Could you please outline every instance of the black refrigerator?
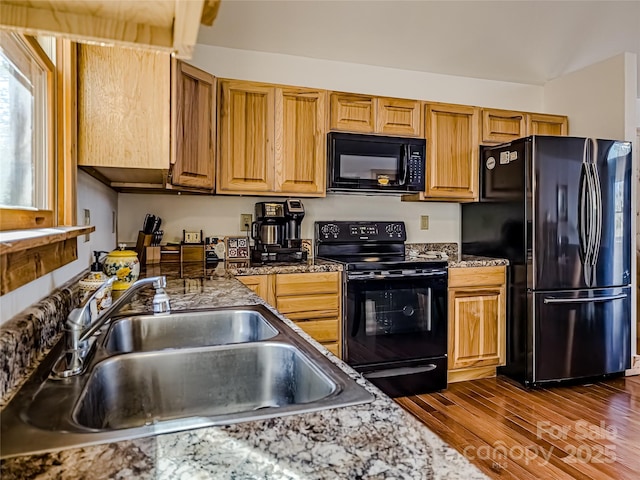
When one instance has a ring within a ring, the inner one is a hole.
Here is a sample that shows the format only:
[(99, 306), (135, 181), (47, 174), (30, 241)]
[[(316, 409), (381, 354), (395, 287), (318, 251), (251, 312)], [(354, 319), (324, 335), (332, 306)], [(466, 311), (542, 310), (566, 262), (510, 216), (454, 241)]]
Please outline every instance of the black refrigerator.
[(480, 202), (462, 205), (462, 253), (508, 258), (507, 360), (501, 371), (529, 387), (570, 380), (580, 381), (619, 373), (630, 367), (631, 331), (631, 199), (632, 159), (630, 142), (573, 137), (531, 136), (497, 146), (481, 147), (480, 176)]

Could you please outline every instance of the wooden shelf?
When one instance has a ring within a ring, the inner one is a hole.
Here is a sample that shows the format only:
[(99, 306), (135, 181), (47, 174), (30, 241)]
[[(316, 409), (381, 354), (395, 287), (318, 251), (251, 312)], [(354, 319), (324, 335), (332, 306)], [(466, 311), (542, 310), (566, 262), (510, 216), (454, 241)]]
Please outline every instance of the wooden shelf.
[(74, 226), (72, 227), (57, 227), (37, 229), (8, 231), (0, 232), (0, 255), (19, 252), (25, 250), (42, 246), (75, 238), (79, 236), (91, 233), (96, 230), (94, 226)]
[(61, 227), (26, 230), (19, 230), (0, 232), (0, 295), (3, 295), (45, 275), (77, 259), (77, 237), (95, 231), (95, 226), (79, 226), (77, 227)]

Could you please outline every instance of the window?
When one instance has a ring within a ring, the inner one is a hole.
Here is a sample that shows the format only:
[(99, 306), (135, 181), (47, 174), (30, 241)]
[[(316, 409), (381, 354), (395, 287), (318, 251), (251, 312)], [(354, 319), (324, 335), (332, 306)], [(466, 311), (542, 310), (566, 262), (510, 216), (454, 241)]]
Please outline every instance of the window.
[(76, 217), (76, 173), (75, 148), (77, 83), (76, 78), (76, 44), (66, 39), (50, 39), (43, 43), (55, 62), (51, 61), (39, 43), (32, 37), (0, 31), (0, 296), (53, 271), (77, 259), (77, 236), (91, 232), (95, 228), (74, 226)]
[(55, 222), (54, 210), (56, 185), (54, 131), (55, 96), (54, 81), (54, 65), (37, 42), (31, 38), (0, 31), (0, 210), (0, 230), (28, 228), (43, 226), (52, 226)]

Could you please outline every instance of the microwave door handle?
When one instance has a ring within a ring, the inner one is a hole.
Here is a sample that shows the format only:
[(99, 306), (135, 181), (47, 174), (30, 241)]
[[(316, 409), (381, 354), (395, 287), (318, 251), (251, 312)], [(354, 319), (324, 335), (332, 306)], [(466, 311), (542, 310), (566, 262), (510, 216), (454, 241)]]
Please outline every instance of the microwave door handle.
[(403, 186), (406, 184), (406, 180), (408, 172), (408, 162), (409, 150), (408, 152), (409, 147), (407, 144), (403, 144), (401, 150), (401, 159), (400, 157), (402, 169), (399, 181), (398, 180), (398, 185)]

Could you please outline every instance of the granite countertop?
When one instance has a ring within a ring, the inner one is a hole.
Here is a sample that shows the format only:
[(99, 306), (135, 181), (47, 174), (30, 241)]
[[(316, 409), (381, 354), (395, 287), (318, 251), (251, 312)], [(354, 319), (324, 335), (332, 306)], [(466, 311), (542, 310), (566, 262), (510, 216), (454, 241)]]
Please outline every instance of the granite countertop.
[(226, 262), (226, 270), (233, 275), (259, 275), (281, 273), (299, 273), (322, 272), (331, 272), (344, 270), (342, 264), (322, 259), (309, 259), (304, 262), (294, 263), (284, 263), (254, 264), (247, 262)]
[[(286, 323), (375, 396), (373, 403), (271, 419), (194, 430), (2, 460), (0, 473), (4, 480), (30, 478), (46, 479), (59, 478), (122, 479), (126, 478), (155, 479), (351, 479), (356, 478), (379, 479), (482, 479), (486, 477), (460, 454), (353, 370), (309, 337), (291, 322), (281, 316)], [(226, 271), (221, 269), (218, 274), (197, 278), (183, 278), (169, 277), (167, 290), (174, 310), (265, 303)], [(129, 311), (149, 311), (153, 291), (143, 290), (134, 298)]]

